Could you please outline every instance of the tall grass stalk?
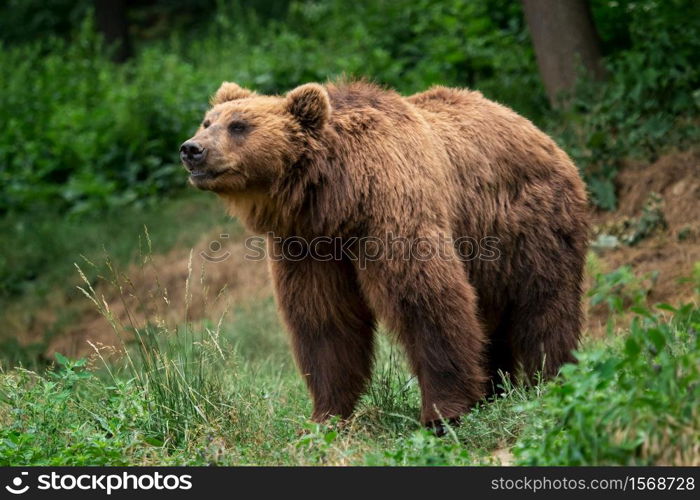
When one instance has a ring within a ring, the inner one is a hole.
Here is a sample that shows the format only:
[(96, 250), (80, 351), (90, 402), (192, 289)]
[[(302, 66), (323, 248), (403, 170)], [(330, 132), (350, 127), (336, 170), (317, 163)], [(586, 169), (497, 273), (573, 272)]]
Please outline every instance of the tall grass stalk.
[[(144, 324), (139, 324), (133, 313), (130, 298), (136, 297), (139, 304), (142, 299), (127, 276), (119, 272), (108, 258), (106, 264), (109, 274), (105, 281), (117, 290), (124, 310), (125, 322), (113, 312), (104, 296), (95, 289), (80, 267), (76, 266), (85, 285), (79, 288), (93, 303), (99, 312), (109, 323), (121, 342), (124, 366), (146, 399), (150, 415), (150, 432), (155, 440), (177, 445), (188, 441), (191, 434), (199, 428), (213, 428), (224, 417), (228, 406), (224, 396), (222, 364), (227, 360), (221, 342), (222, 315), (214, 329), (192, 324), (189, 312), (192, 300), (192, 251), (190, 251), (185, 291), (186, 322), (182, 325), (170, 326), (162, 314), (158, 314)], [(148, 302), (169, 304), (167, 290), (157, 277), (155, 291), (149, 292)], [(142, 271), (147, 265), (158, 273), (150, 253), (151, 243), (149, 233), (145, 229), (146, 251), (141, 262)], [(119, 375), (105, 362), (108, 373), (116, 382)], [(205, 280), (202, 272), (200, 279)]]

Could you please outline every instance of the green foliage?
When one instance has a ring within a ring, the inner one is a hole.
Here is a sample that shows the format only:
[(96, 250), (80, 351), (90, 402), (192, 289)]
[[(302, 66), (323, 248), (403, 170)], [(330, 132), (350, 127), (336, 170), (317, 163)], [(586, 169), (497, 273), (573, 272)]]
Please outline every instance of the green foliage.
[(218, 224), (226, 224), (229, 233), (234, 233), (241, 228), (227, 218), (217, 200), (202, 193), (183, 193), (178, 199), (156, 201), (146, 209), (133, 205), (105, 214), (87, 214), (79, 218), (68, 218), (58, 213), (39, 213), (32, 211), (0, 219), (0, 292), (0, 311), (6, 326), (0, 332), (0, 366), (10, 367), (17, 366), (33, 369), (45, 367), (47, 360), (43, 354), (53, 339), (71, 330), (90, 307), (76, 288), (80, 280), (75, 271), (74, 262), (86, 259), (98, 265), (83, 267), (91, 284), (110, 271), (102, 264), (106, 253), (115, 265), (126, 266), (140, 257), (145, 245), (143, 238), (135, 238), (147, 226), (151, 237), (153, 251), (160, 254), (166, 253), (177, 246), (190, 247), (197, 244), (203, 232)]
[(594, 283), (588, 293), (591, 298), (591, 305), (595, 306), (602, 303), (606, 304), (611, 313), (621, 313), (632, 305), (637, 307), (645, 305), (647, 296), (657, 278), (658, 273), (651, 273), (639, 278), (628, 264), (608, 273), (597, 272), (594, 277)]
[(142, 400), (130, 382), (120, 382), (118, 386), (108, 387), (97, 383), (92, 373), (84, 370), (85, 360), (71, 361), (57, 353), (58, 366), (44, 377), (22, 370), (0, 376), (0, 429), (0, 465), (126, 465), (146, 450), (135, 451), (135, 447), (144, 446), (143, 435), (138, 428), (144, 421), (145, 410)]
[(622, 158), (635, 157), (653, 160), (664, 149), (674, 146), (684, 147), (700, 138), (700, 129), (697, 118), (700, 112), (700, 42), (700, 4), (692, 0), (650, 0), (636, 1), (627, 0), (616, 2), (594, 2), (594, 13), (602, 35), (608, 39), (611, 53), (607, 57), (608, 80), (601, 84), (583, 79), (573, 95), (571, 108), (547, 118), (547, 125), (583, 171), (595, 203), (605, 209), (615, 209), (616, 201), (613, 183)]
[(262, 22), (253, 11), (220, 6), (207, 33), (193, 38), (175, 31), (168, 39), (142, 48), (134, 59), (121, 66), (111, 63), (88, 17), (71, 41), (55, 37), (7, 47), (0, 54), (0, 63), (14, 69), (6, 77), (5, 90), (0, 97), (0, 117), (7, 125), (7, 133), (0, 141), (0, 186), (0, 213), (49, 204), (55, 212), (66, 210), (80, 214), (150, 199), (186, 185), (177, 154), (179, 144), (191, 134), (207, 104), (207, 98), (223, 80), (234, 80), (264, 92), (281, 92), (306, 81), (323, 80), (343, 74), (368, 77), (406, 92), (420, 91), (434, 83), (480, 86), (487, 94), (509, 102), (517, 108), (534, 113), (544, 101), (533, 103), (532, 95), (541, 95), (531, 50), (526, 42), (518, 7), (494, 9), (509, 2), (437, 2), (432, 0), (389, 2), (356, 2), (351, 5), (335, 0), (317, 3), (293, 2), (285, 21)]
[(700, 395), (700, 309), (689, 303), (677, 309), (663, 305), (658, 308), (672, 314), (670, 321), (661, 314), (637, 307), (639, 315), (633, 322), (630, 333), (613, 347), (598, 346), (579, 352), (579, 364), (566, 366), (562, 369), (561, 382), (549, 385), (540, 399), (527, 406), (530, 424), (523, 432), (514, 450), (520, 465), (638, 465), (692, 463), (694, 450), (700, 438), (700, 416), (697, 405)]
[(371, 382), (361, 402), (361, 414), (366, 421), (374, 425), (378, 424), (388, 427), (400, 428), (406, 425), (406, 420), (417, 422), (418, 417), (417, 410), (420, 404), (420, 398), (416, 378), (411, 375), (399, 346), (389, 343), (384, 336), (380, 336), (378, 344), (379, 356), (373, 367), (373, 374)]
[[(358, 1), (349, 6), (347, 2), (332, 0), (324, 2), (294, 2), (286, 26), (302, 36), (311, 49), (311, 54), (324, 54), (321, 60), (308, 57), (313, 72), (307, 77), (321, 79), (342, 73), (357, 76), (366, 76), (406, 93), (421, 91), (434, 84), (477, 87), (493, 98), (506, 102), (520, 111), (529, 114), (538, 114), (545, 102), (537, 75), (533, 52), (528, 42), (519, 4), (502, 0), (468, 1), (403, 0), (388, 2)], [(274, 83), (286, 75), (275, 75)], [(290, 86), (299, 83), (297, 79), (289, 82)]]
[(436, 437), (434, 433), (427, 430), (418, 430), (400, 441), (395, 447), (380, 454), (368, 455), (365, 459), (365, 465), (376, 466), (447, 466), (474, 465), (474, 459), (466, 448), (459, 442)]
[(82, 255), (93, 261), (97, 261), (107, 253), (118, 263), (127, 263), (138, 254), (139, 244), (134, 235), (142, 233), (144, 227), (148, 227), (152, 240), (154, 252), (165, 253), (176, 245), (190, 246), (195, 244), (203, 231), (210, 228), (213, 223), (223, 223), (228, 220), (217, 201), (202, 193), (182, 193), (180, 198), (155, 202), (145, 210), (137, 205), (125, 207), (107, 214), (102, 213), (88, 214), (79, 218), (67, 218), (60, 213), (32, 211), (0, 219), (0, 231), (4, 236), (0, 241), (0, 303), (9, 298), (21, 296), (40, 298), (63, 284), (69, 283), (74, 290), (72, 278), (76, 277), (73, 264)]
[(50, 36), (64, 36), (70, 34), (72, 26), (79, 24), (90, 8), (90, 0), (6, 0), (0, 7), (0, 41), (7, 43), (20, 43), (33, 39)]
[[(170, 328), (161, 320), (141, 326), (132, 323), (128, 325), (123, 324), (111, 313), (80, 268), (77, 268), (85, 284), (80, 289), (93, 303), (119, 336), (125, 350), (125, 362), (127, 370), (139, 389), (144, 394), (150, 416), (147, 428), (148, 434), (161, 443), (179, 444), (187, 440), (190, 433), (199, 426), (210, 426), (223, 417), (227, 399), (223, 387), (221, 366), (226, 359), (220, 336), (220, 324), (214, 328), (193, 329), (191, 323)], [(109, 279), (114, 287), (120, 291), (124, 303), (127, 294), (138, 292), (129, 289), (130, 281), (118, 273), (108, 261)], [(167, 291), (158, 283), (156, 293), (167, 303)], [(188, 295), (191, 284), (192, 257), (190, 253), (189, 274), (185, 287)], [(144, 267), (150, 264), (150, 254), (147, 252)], [(150, 238), (146, 232), (147, 247), (150, 251)], [(113, 372), (106, 366), (113, 378)]]
[[(679, 308), (659, 306), (657, 314), (638, 308), (639, 315), (626, 336), (586, 345), (579, 353), (579, 364), (565, 366), (559, 379), (527, 388), (505, 382), (502, 396), (480, 404), (442, 438), (422, 429), (415, 419), (419, 405), (414, 393), (399, 392), (386, 410), (397, 412), (394, 419), (375, 418), (372, 400), (368, 397), (359, 407), (356, 417), (347, 422), (311, 423), (306, 420), (310, 410), (307, 392), (284, 346), (279, 324), (264, 330), (250, 330), (253, 319), (272, 310), (243, 312), (220, 334), (220, 344), (229, 346), (220, 362), (205, 355), (209, 368), (193, 361), (188, 369), (182, 364), (187, 348), (178, 342), (178, 353), (171, 358), (162, 342), (177, 340), (163, 337), (145, 346), (160, 368), (182, 368), (181, 382), (173, 383), (167, 374), (141, 373), (139, 381), (132, 370), (119, 363), (106, 363), (107, 372), (98, 371), (94, 362), (74, 361), (57, 355), (58, 364), (41, 376), (21, 369), (0, 374), (0, 465), (268, 464), (344, 465), (468, 465), (497, 462), (492, 451), (509, 449), (514, 443), (518, 463), (538, 465), (690, 463), (700, 433), (697, 401), (700, 396), (700, 309), (688, 304)], [(276, 338), (280, 349), (255, 356), (235, 354), (241, 341), (248, 336)], [(401, 387), (407, 375), (397, 359), (389, 387)], [(137, 345), (130, 346), (135, 365), (149, 371), (148, 361), (140, 361)], [(388, 349), (381, 349), (378, 361), (380, 366), (391, 362)], [(207, 391), (206, 384), (219, 380), (218, 395)], [(181, 395), (158, 395), (162, 389), (183, 391)], [(196, 416), (184, 406), (199, 407), (205, 415)], [(209, 382), (201, 383), (200, 368)], [(210, 403), (217, 403), (218, 409), (205, 408)], [(198, 393), (196, 402), (189, 394)], [(199, 335), (206, 340), (206, 329)]]
[[(343, 2), (336, 0), (286, 2), (269, 0), (249, 8), (223, 2), (211, 2), (197, 29), (183, 25), (165, 11), (163, 16), (180, 29), (155, 31), (166, 37), (141, 46), (134, 59), (122, 65), (111, 63), (82, 2), (77, 4), (67, 20), (59, 20), (59, 0), (37, 9), (31, 19), (51, 32), (64, 33), (61, 23), (81, 27), (69, 38), (46, 36), (22, 41), (9, 32), (7, 40), (14, 41), (0, 52), (0, 64), (14, 69), (6, 74), (0, 101), (0, 119), (8, 125), (0, 143), (0, 212), (22, 211), (38, 204), (49, 204), (54, 210), (84, 213), (153, 198), (186, 185), (178, 164), (177, 146), (195, 129), (209, 96), (222, 80), (235, 80), (263, 92), (281, 92), (307, 81), (321, 81), (341, 75), (366, 77), (409, 94), (436, 84), (473, 87), (527, 115), (553, 134), (582, 168), (596, 204), (609, 209), (615, 206), (614, 178), (621, 158), (636, 156), (652, 158), (669, 145), (683, 146), (698, 136), (697, 118), (700, 83), (700, 26), (683, 21), (700, 17), (694, 0), (594, 2), (594, 9), (608, 53), (609, 80), (601, 84), (582, 80), (569, 109), (555, 113), (548, 109), (519, 3), (502, 0), (412, 0)], [(139, 15), (147, 17), (147, 12), (134, 9), (134, 29), (146, 38)], [(23, 8), (15, 1), (4, 11), (18, 13)], [(180, 7), (191, 8), (187, 0)]]
[(538, 384), (531, 387), (512, 381), (508, 375), (500, 385), (500, 393), (487, 401), (483, 401), (462, 418), (460, 426), (454, 430), (462, 443), (473, 452), (478, 449), (483, 455), (497, 449), (508, 449), (512, 446), (524, 427), (529, 423), (531, 416), (526, 410), (526, 403), (538, 398), (545, 384)]
[(206, 99), (188, 99), (186, 89), (205, 97), (208, 92), (205, 85), (198, 88), (193, 73), (177, 58), (146, 50), (134, 63), (124, 67), (116, 66), (108, 60), (90, 22), (84, 22), (75, 42), (71, 43), (56, 38), (3, 50), (0, 59), (5, 66), (14, 68), (4, 83), (5, 88), (0, 97), (0, 118), (6, 125), (6, 131), (0, 143), (0, 180), (3, 190), (0, 213), (50, 203), (53, 211), (69, 208), (74, 213), (92, 212), (109, 206), (120, 207), (185, 185), (185, 177), (181, 176), (177, 150), (186, 129), (191, 127), (206, 105)]
[(302, 435), (295, 444), (298, 451), (302, 453), (312, 462), (320, 464), (326, 463), (329, 456), (333, 450), (334, 444), (338, 440), (339, 434), (338, 426), (339, 422), (337, 418), (334, 418), (327, 423), (314, 423), (310, 422), (305, 424)]
[(693, 271), (691, 276), (689, 279), (694, 285), (694, 286), (696, 293), (700, 295), (700, 261), (694, 264)]

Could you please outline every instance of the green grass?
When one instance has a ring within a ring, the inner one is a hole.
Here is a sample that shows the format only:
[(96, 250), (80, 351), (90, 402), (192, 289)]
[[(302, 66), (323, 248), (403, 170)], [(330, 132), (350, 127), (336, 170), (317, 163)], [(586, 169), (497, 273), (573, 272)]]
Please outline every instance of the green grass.
[(516, 463), (533, 465), (606, 464), (697, 464), (700, 421), (696, 403), (700, 397), (700, 308), (691, 304), (675, 309), (666, 306), (652, 311), (639, 307), (630, 331), (605, 340), (585, 343), (579, 355), (580, 364), (567, 366), (558, 380), (532, 387), (506, 385), (504, 396), (481, 404), (441, 439), (422, 429), (417, 421), (419, 406), (417, 387), (396, 347), (383, 334), (372, 383), (350, 422), (309, 423), (310, 404), (305, 387), (294, 366), (271, 299), (235, 311), (229, 321), (171, 326), (151, 325), (136, 331), (126, 343), (128, 356), (115, 363), (93, 355), (89, 361), (58, 358), (56, 365), (41, 375), (18, 368), (0, 374), (0, 465), (156, 464), (283, 465), (451, 465), (497, 463), (494, 450), (514, 449)]

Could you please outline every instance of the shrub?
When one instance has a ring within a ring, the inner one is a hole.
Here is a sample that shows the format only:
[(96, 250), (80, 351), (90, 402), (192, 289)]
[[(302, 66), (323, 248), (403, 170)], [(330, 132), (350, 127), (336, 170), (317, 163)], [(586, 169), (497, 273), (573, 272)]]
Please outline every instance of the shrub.
[(144, 419), (146, 409), (140, 405), (142, 401), (132, 383), (122, 382), (109, 388), (94, 382), (94, 375), (85, 370), (85, 360), (71, 361), (58, 354), (57, 358), (59, 362), (53, 370), (48, 371), (44, 377), (19, 369), (9, 374), (0, 375), (0, 445), (0, 466), (54, 465), (126, 465), (136, 457), (131, 456), (136, 445), (145, 444), (143, 436), (136, 428)]
[(625, 265), (609, 273), (596, 272), (594, 276), (594, 282), (587, 294), (591, 299), (591, 306), (596, 306), (600, 304), (606, 304), (611, 314), (621, 314), (631, 306), (642, 306), (646, 304), (646, 299), (658, 276), (658, 272), (653, 272), (640, 277), (636, 275), (630, 265)]
[[(55, 37), (4, 47), (0, 54), (0, 63), (14, 70), (7, 74), (4, 91), (0, 96), (0, 119), (6, 123), (8, 132), (0, 141), (0, 184), (4, 193), (0, 200), (0, 214), (8, 211), (43, 210), (48, 203), (52, 210), (80, 214), (147, 200), (185, 186), (186, 180), (179, 167), (178, 146), (194, 130), (211, 94), (222, 80), (235, 80), (263, 92), (281, 92), (308, 80), (323, 80), (343, 74), (365, 76), (405, 92), (419, 91), (436, 82), (457, 85), (483, 83), (484, 90), (496, 97), (502, 88), (504, 100), (531, 110), (530, 97), (538, 86), (535, 74), (523, 62), (533, 64), (532, 51), (522, 44), (523, 28), (513, 7), (492, 19), (487, 4), (458, 1), (445, 3), (423, 0), (417, 6), (410, 2), (358, 2), (349, 8), (347, 3), (332, 0), (317, 3), (293, 2), (285, 22), (261, 22), (252, 11), (219, 8), (209, 30), (196, 36), (176, 32), (168, 39), (143, 47), (134, 59), (121, 66), (112, 63), (88, 16), (71, 40)], [(397, 19), (387, 27), (386, 18)]]
[(197, 86), (193, 71), (177, 58), (146, 50), (135, 62), (119, 67), (109, 61), (89, 19), (84, 24), (74, 44), (55, 38), (25, 46), (3, 48), (0, 59), (3, 65), (13, 68), (5, 82), (4, 92), (0, 96), (0, 119), (7, 124), (0, 146), (0, 181), (3, 187), (0, 212), (26, 210), (36, 204), (43, 208), (49, 202), (53, 211), (69, 209), (75, 213), (120, 206), (186, 185), (184, 177), (179, 175), (178, 145), (206, 105), (206, 88)]
[[(676, 309), (666, 305), (658, 306), (659, 311), (655, 313), (636, 307), (639, 316), (634, 319), (629, 334), (620, 340), (614, 348), (600, 346), (587, 349), (578, 354), (579, 363), (563, 367), (561, 383), (549, 384), (541, 398), (528, 404), (525, 411), (531, 412), (530, 425), (525, 428), (514, 450), (521, 465), (698, 465), (697, 443), (700, 439), (700, 413), (697, 405), (700, 395), (700, 310), (692, 303)], [(671, 313), (673, 318), (665, 318), (662, 312)]]

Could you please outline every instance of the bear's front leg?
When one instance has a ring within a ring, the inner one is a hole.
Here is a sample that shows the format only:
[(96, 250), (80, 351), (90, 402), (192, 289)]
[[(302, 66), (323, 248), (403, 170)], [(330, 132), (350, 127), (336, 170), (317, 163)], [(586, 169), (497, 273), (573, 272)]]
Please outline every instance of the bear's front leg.
[(319, 422), (336, 415), (345, 418), (350, 416), (370, 377), (373, 355), (374, 316), (359, 294), (355, 270), (351, 264), (343, 261), (320, 261), (309, 258), (299, 261), (282, 259), (271, 261), (271, 268), (278, 305), (291, 337), (291, 343), (296, 361), (310, 391), (313, 401), (313, 420)]
[(363, 290), (378, 314), (398, 335), (407, 352), (410, 363), (419, 383), (422, 396), (421, 421), (428, 426), (439, 425), (440, 421), (458, 419), (484, 396), (486, 377), (484, 363), (485, 336), (477, 315), (477, 301), (474, 289), (467, 280), (463, 266), (452, 253), (427, 260), (409, 259), (384, 259), (369, 262), (359, 275)]

